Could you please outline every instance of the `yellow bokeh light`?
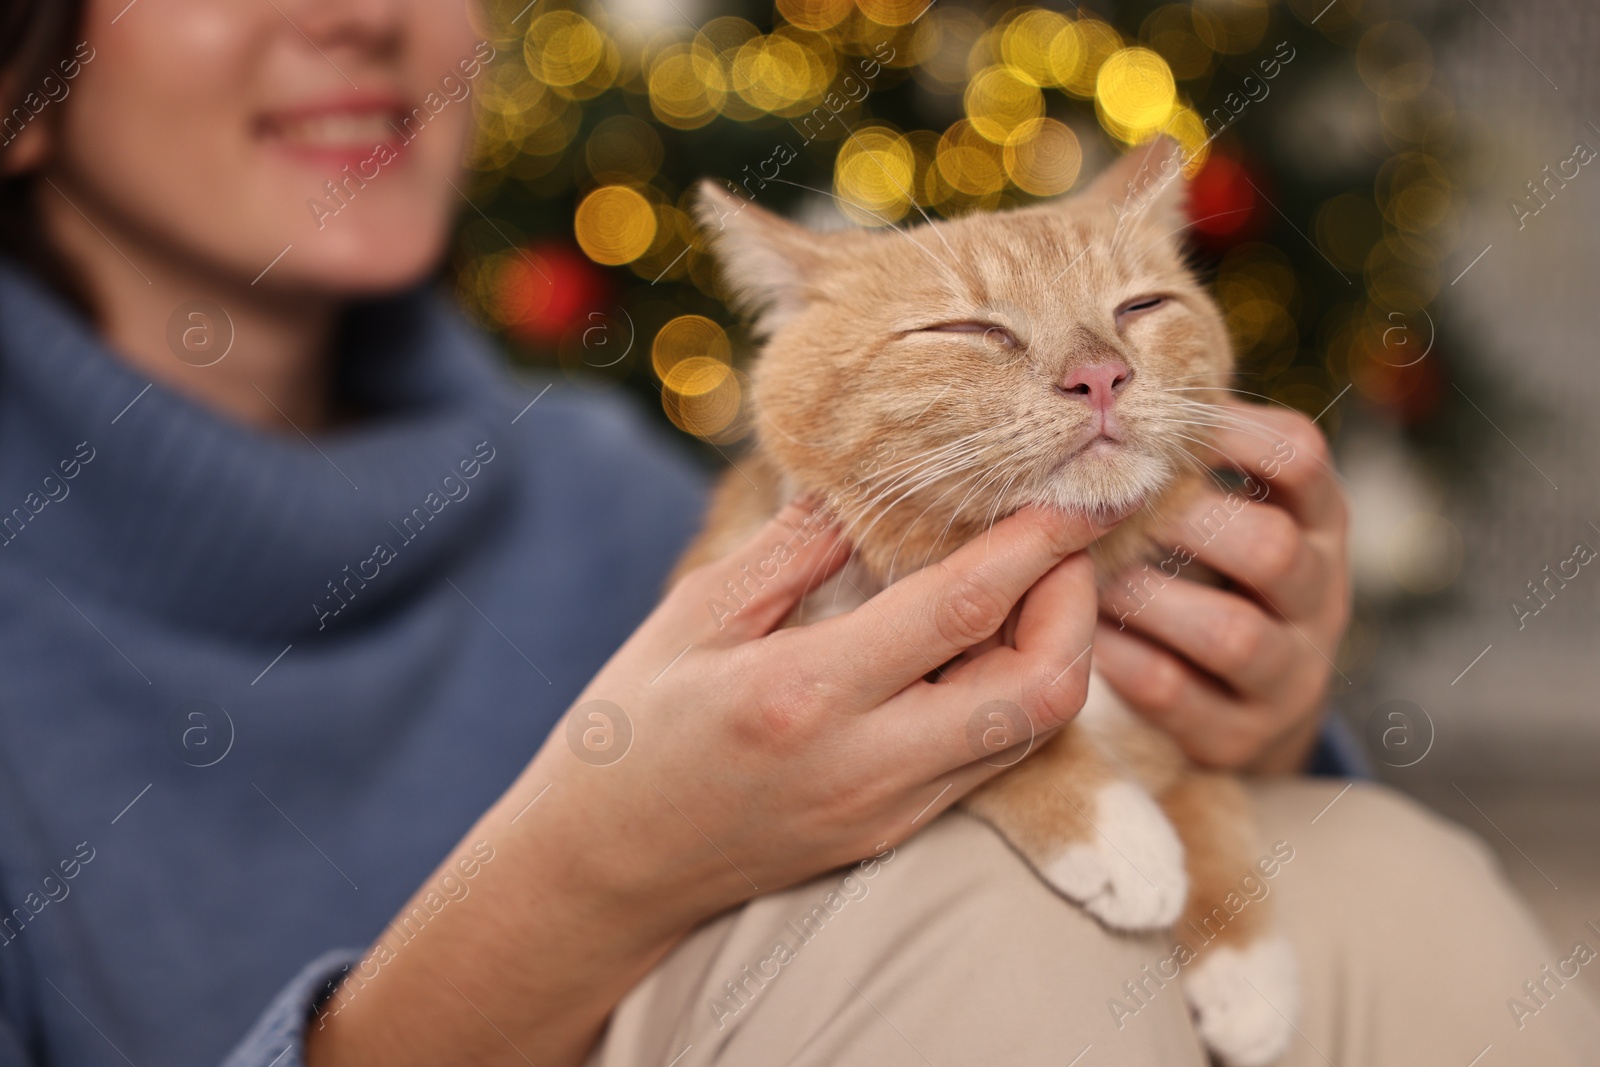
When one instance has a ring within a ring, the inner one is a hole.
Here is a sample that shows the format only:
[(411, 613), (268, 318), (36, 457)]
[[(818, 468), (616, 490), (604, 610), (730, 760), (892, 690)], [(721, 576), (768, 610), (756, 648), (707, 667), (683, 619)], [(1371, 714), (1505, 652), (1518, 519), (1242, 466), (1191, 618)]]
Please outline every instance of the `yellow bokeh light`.
[(853, 6), (852, 0), (777, 0), (776, 6), (779, 13), (790, 23), (803, 29), (819, 32), (832, 28), (850, 14)]
[(1000, 47), (1002, 57), (1018, 77), (1036, 86), (1047, 87), (1059, 84), (1052, 58), (1052, 51), (1056, 37), (1064, 31), (1070, 32), (1069, 21), (1065, 16), (1048, 10), (1036, 9), (1025, 12), (1007, 25), (1002, 34)]
[(664, 388), (683, 397), (695, 397), (707, 394), (718, 388), (732, 373), (728, 364), (708, 356), (689, 356), (672, 365), (662, 379)]
[(1140, 134), (1158, 129), (1166, 122), (1176, 102), (1176, 86), (1170, 68), (1159, 54), (1147, 48), (1133, 47), (1120, 50), (1106, 59), (1097, 76), (1096, 97), (1103, 114), (1109, 121), (1110, 132), (1119, 136)]
[(529, 29), (524, 42), (524, 54), (529, 70), (538, 78), (551, 86), (571, 86), (583, 81), (604, 59), (607, 43), (598, 29), (582, 16), (570, 11), (554, 11), (540, 16)]
[(704, 439), (721, 442), (737, 439), (739, 428), (736, 423), (741, 412), (745, 390), (737, 373), (718, 361), (702, 357), (692, 357), (672, 369), (662, 391), (662, 406), (669, 419), (679, 428)]
[(1068, 21), (1052, 39), (1048, 47), (1047, 55), (1051, 76), (1051, 84), (1065, 89), (1075, 95), (1086, 96), (1092, 93), (1093, 84), (1091, 79), (1087, 91), (1081, 91), (1083, 72), (1089, 53), (1077, 24)]
[(535, 156), (556, 156), (562, 153), (578, 132), (582, 117), (581, 108), (568, 100), (548, 95), (534, 108), (519, 117), (527, 122), (520, 139), (522, 152)]
[(886, 225), (905, 215), (910, 210), (916, 171), (916, 155), (909, 141), (900, 133), (884, 127), (870, 127), (855, 132), (845, 140), (836, 159), (834, 180), (842, 211), (854, 221), (869, 225)]
[(620, 265), (631, 261), (647, 251), (656, 235), (657, 217), (652, 205), (635, 189), (621, 185), (606, 185), (587, 195), (577, 208), (574, 223), (575, 235), (582, 250), (595, 262), (610, 265)]
[(652, 111), (663, 123), (681, 129), (696, 128), (710, 121), (718, 111), (727, 92), (727, 84), (722, 63), (716, 54), (704, 46), (677, 43), (660, 50), (649, 68), (648, 87)]
[(834, 73), (825, 66), (817, 52), (786, 36), (775, 35), (753, 39), (742, 46), (733, 61), (732, 81), (741, 98), (762, 111), (781, 113), (822, 94)]
[(1019, 189), (1036, 196), (1053, 196), (1067, 191), (1077, 178), (1082, 162), (1082, 152), (1078, 139), (1071, 129), (1053, 118), (1033, 119), (1016, 128), (1004, 146), (1003, 159), (1006, 173)]
[(1085, 19), (1069, 25), (1069, 31), (1057, 35), (1051, 45), (1051, 65), (1059, 85), (1069, 94), (1086, 99), (1095, 95), (1098, 75), (1103, 63), (1123, 46), (1122, 38), (1116, 30), (1108, 24), (1094, 19)]
[[(952, 126), (940, 139), (935, 160), (935, 171), (952, 190), (970, 197), (983, 197), (997, 193), (1006, 186), (1007, 180), (1000, 147), (977, 133), (970, 122), (962, 121)], [(933, 201), (943, 198), (930, 196)]]
[(970, 83), (964, 96), (964, 106), (973, 128), (983, 137), (997, 144), (1003, 144), (1014, 129), (1026, 122), (1042, 117), (1044, 109), (1043, 96), (1038, 86), (1022, 79), (1008, 66), (994, 66), (981, 71)]
[[(690, 314), (675, 317), (662, 326), (652, 342), (652, 366), (657, 376), (677, 392), (685, 392), (692, 381), (684, 378), (672, 379), (674, 368), (688, 360), (709, 360), (725, 367), (731, 360), (731, 346), (725, 331), (718, 324), (703, 316)], [(707, 388), (715, 387), (719, 379)]]
[(543, 82), (530, 76), (528, 71), (513, 64), (499, 64), (490, 67), (481, 74), (476, 89), (476, 97), (479, 108), (498, 116), (515, 116), (536, 106), (547, 91)]
[(736, 16), (722, 16), (705, 23), (700, 29), (700, 34), (713, 49), (726, 57), (749, 40), (759, 36), (759, 30), (747, 20)]
[(857, 5), (867, 18), (883, 26), (902, 26), (916, 20), (932, 6), (931, 0), (857, 0)]

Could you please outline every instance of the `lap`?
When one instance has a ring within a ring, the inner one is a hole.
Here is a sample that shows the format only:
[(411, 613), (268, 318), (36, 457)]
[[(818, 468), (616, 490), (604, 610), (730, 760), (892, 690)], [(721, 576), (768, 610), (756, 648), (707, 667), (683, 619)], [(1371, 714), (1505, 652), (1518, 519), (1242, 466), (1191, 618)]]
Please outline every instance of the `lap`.
[[(954, 811), (879, 860), (761, 897), (693, 931), (619, 1006), (590, 1067), (731, 1065), (1068, 1064), (1082, 1053), (1081, 1065), (1206, 1063), (1178, 983), (1153, 973), (1172, 950), (1168, 933), (1133, 936), (1110, 933), (1052, 892), (985, 823)], [(1561, 956), (1551, 954), (1476, 840), (1382, 787), (1303, 779), (1263, 784), (1253, 789), (1269, 843), (1284, 842), (1294, 853), (1271, 881), (1280, 921), (1302, 961), (1304, 1017), (1284, 1064), (1468, 1062), (1490, 1043), (1503, 1052), (1493, 1063), (1582, 1063), (1575, 1041), (1596, 1039), (1594, 1013), (1574, 987), (1518, 1027), (1504, 1001)]]

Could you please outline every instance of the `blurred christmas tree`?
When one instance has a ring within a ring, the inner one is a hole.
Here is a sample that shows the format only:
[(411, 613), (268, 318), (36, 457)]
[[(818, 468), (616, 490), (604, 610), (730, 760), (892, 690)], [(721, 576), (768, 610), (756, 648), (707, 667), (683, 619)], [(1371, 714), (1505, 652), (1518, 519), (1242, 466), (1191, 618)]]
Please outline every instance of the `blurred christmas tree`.
[(632, 0), (639, 10), (544, 0), (497, 7), (486, 33), (500, 52), (475, 85), (482, 122), (456, 272), (464, 304), (506, 338), (515, 358), (638, 389), (681, 430), (723, 451), (744, 431), (746, 337), (720, 301), (717, 279), (688, 212), (693, 185), (707, 175), (761, 188), (760, 203), (779, 211), (870, 226), (1005, 207), (1067, 192), (1126, 147), (1167, 131), (1190, 152), (1196, 262), (1213, 281), (1241, 355), (1240, 389), (1316, 416), (1331, 434), (1348, 418), (1388, 427), (1421, 463), (1459, 476), (1483, 426), (1467, 408), (1443, 401), (1466, 370), (1426, 309), (1441, 289), (1441, 261), (1456, 249), (1464, 195), (1456, 175), (1462, 139), (1451, 102), (1435, 82), (1430, 40), (1442, 27), (1410, 25), (1385, 0), (1237, 0), (1073, 6), (1070, 13), (1026, 4), (961, 4), (948, 0), (713, 0), (715, 12), (683, 6), (688, 0)]

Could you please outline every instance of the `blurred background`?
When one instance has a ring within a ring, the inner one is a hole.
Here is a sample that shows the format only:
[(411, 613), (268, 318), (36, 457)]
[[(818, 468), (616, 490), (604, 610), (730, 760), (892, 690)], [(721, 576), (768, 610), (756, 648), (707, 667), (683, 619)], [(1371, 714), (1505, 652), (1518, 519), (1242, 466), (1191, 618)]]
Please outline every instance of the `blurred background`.
[(1600, 626), (1600, 495), (1591, 463), (1600, 453), (1596, 209), (1600, 202), (1600, 81), (1589, 58), (1600, 39), (1600, 8), (1575, 0), (1512, 5), (1481, 0), (1197, 0), (1191, 3), (1040, 4), (945, 0), (519, 0), (495, 5), (484, 32), (500, 52), (474, 83), (481, 122), (452, 277), (467, 311), (501, 338), (511, 362), (599, 389), (630, 389), (715, 464), (740, 449), (751, 341), (728, 311), (688, 211), (693, 184), (707, 176), (735, 183), (766, 205), (818, 225), (886, 225), (1009, 207), (1068, 192), (1118, 153), (1165, 130), (1191, 151), (1194, 262), (1214, 286), (1241, 355), (1238, 388), (1313, 415), (1334, 441), (1355, 508), (1356, 619), (1338, 659), (1332, 698), (1383, 778), (1473, 830), (1495, 848), (1559, 946), (1570, 946), (1600, 914)]

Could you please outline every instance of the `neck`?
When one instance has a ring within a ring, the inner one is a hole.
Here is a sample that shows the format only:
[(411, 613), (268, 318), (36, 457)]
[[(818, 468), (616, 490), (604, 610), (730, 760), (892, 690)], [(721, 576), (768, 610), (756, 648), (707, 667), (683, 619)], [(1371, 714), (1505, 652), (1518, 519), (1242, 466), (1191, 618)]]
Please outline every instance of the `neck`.
[(117, 216), (62, 173), (50, 173), (37, 184), (36, 199), (49, 236), (82, 274), (98, 314), (100, 333), (117, 356), (150, 378), (229, 418), (262, 429), (290, 434), (323, 430), (332, 421), (331, 345), (339, 304), (331, 298), (270, 291), (185, 256), (181, 250), (120, 223)]

